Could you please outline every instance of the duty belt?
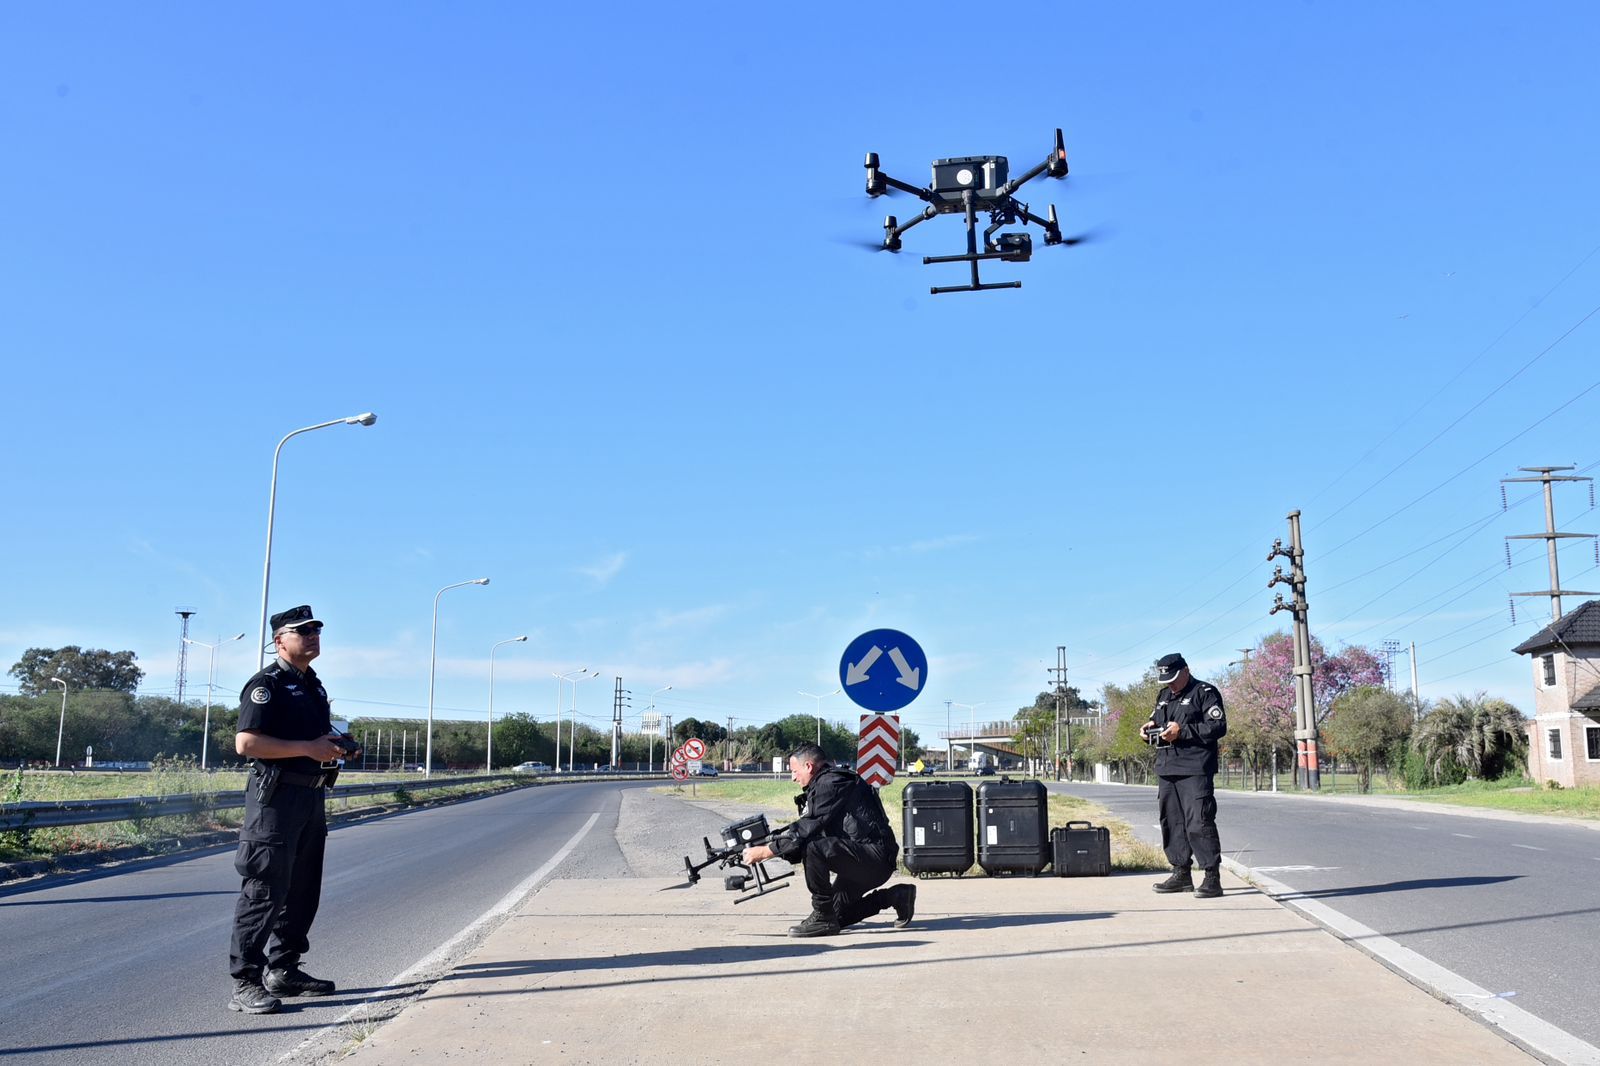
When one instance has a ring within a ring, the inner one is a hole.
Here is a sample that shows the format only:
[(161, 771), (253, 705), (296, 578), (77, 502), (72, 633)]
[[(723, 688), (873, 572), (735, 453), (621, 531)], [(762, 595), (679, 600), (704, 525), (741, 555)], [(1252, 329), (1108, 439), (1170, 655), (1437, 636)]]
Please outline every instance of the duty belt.
[(279, 774), (280, 783), (310, 788), (322, 788), (328, 786), (333, 773), (308, 775), (284, 771)]

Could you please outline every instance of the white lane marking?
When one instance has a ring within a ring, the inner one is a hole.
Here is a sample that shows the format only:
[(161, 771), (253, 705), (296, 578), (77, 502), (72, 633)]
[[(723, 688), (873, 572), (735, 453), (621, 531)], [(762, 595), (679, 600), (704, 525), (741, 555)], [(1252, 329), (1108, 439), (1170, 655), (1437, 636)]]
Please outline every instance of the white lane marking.
[(1223, 862), (1232, 873), (1254, 883), (1279, 902), (1299, 912), (1375, 958), (1411, 982), (1451, 1002), (1526, 1049), (1567, 1066), (1600, 1066), (1600, 1049), (1509, 1003), (1501, 995), (1496, 995), (1318, 901), (1298, 895), (1298, 891), (1271, 878), (1253, 873), (1250, 869), (1224, 857)]
[(1329, 871), (1341, 869), (1336, 867), (1325, 867), (1310, 865), (1284, 865), (1280, 866), (1263, 866), (1251, 868), (1257, 872), (1301, 872)]
[(484, 913), (444, 944), (406, 970), (390, 979), (384, 985), (323, 1029), (317, 1031), (279, 1058), (277, 1062), (291, 1062), (302, 1051), (356, 1016), (364, 1013), (370, 1002), (390, 989), (407, 984), (435, 968), (451, 955), (456, 946), (471, 938), (489, 922), (510, 912), (530, 892), (568, 857), (599, 820), (600, 813), (596, 812), (561, 849), (531, 875), (505, 895)]
[(1452, 835), (1458, 837), (1466, 839), (1477, 839), (1473, 835), (1461, 833), (1452, 833)]
[(1521, 848), (1526, 850), (1545, 851), (1546, 849), (1539, 847), (1522, 844), (1512, 844), (1513, 847)]

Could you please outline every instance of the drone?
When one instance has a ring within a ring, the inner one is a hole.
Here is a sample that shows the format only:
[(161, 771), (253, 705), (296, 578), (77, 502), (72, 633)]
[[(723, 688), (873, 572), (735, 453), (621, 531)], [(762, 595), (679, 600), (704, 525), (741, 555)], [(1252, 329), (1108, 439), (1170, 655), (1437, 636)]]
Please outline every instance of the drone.
[[(942, 214), (964, 214), (967, 228), (967, 250), (965, 254), (923, 257), (923, 264), (962, 262), (971, 264), (970, 284), (931, 287), (932, 294), (1021, 287), (1021, 281), (981, 282), (979, 274), (980, 261), (1028, 262), (1032, 255), (1032, 237), (1026, 232), (995, 233), (1005, 225), (1033, 223), (1043, 227), (1045, 245), (1078, 244), (1083, 237), (1063, 238), (1054, 204), (1048, 207), (1046, 218), (1039, 217), (1013, 195), (1019, 188), (1042, 173), (1059, 180), (1069, 174), (1062, 132), (1058, 127), (1051, 154), (1016, 180), (1008, 180), (1008, 159), (1004, 156), (968, 156), (933, 161), (931, 186), (920, 188), (881, 173), (877, 152), (866, 153), (866, 195), (876, 198), (894, 189), (915, 196), (928, 204), (921, 214), (901, 225), (893, 214), (886, 217), (881, 251), (900, 252), (903, 234), (923, 222)], [(991, 223), (983, 232), (984, 251), (978, 251), (976, 226), (978, 212), (988, 212)]]

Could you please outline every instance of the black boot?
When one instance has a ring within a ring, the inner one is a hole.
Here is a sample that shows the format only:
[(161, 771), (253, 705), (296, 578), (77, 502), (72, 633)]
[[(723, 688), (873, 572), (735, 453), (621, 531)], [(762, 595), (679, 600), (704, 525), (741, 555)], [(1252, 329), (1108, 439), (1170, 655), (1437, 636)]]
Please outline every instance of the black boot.
[(235, 979), (232, 997), (227, 1005), (230, 1010), (253, 1014), (265, 1014), (277, 1012), (281, 1006), (280, 1000), (268, 993), (258, 981), (247, 979)]
[(1170, 876), (1165, 880), (1153, 886), (1154, 892), (1166, 894), (1170, 893), (1193, 892), (1194, 888), (1190, 866), (1174, 867)]
[(280, 996), (320, 996), (332, 994), (336, 988), (334, 982), (315, 978), (307, 974), (297, 966), (285, 969), (268, 969), (262, 984), (267, 992)]
[(905, 928), (913, 920), (917, 889), (915, 885), (904, 884), (897, 886), (893, 889), (894, 894), (893, 905), (896, 915), (896, 919), (893, 924), (897, 928)]
[(1222, 896), (1223, 892), (1220, 880), (1220, 871), (1217, 866), (1203, 871), (1203, 878), (1201, 884), (1194, 892), (1196, 898), (1217, 898)]
[(803, 938), (838, 935), (841, 928), (839, 923), (833, 916), (814, 910), (805, 920), (789, 929), (788, 936), (796, 938)]

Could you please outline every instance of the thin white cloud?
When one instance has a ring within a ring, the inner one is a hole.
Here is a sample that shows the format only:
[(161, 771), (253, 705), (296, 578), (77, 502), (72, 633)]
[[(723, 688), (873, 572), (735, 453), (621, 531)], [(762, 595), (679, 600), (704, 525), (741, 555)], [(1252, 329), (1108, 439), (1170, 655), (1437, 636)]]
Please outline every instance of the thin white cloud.
[(599, 584), (604, 585), (610, 582), (623, 568), (626, 563), (627, 557), (627, 552), (617, 552), (589, 566), (576, 567), (577, 571), (593, 579)]

